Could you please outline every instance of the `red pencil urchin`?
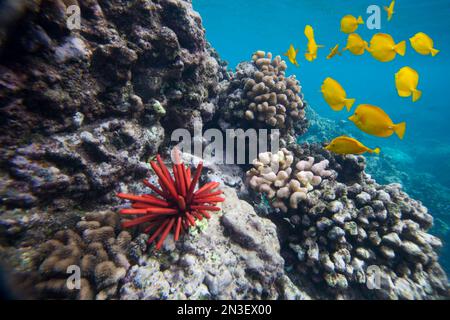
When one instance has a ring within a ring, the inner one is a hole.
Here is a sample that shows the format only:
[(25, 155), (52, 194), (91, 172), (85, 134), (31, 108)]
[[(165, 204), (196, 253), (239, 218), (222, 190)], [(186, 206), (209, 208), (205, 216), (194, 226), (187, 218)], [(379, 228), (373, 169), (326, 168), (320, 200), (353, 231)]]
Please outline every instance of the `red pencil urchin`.
[(156, 161), (151, 161), (150, 164), (159, 179), (158, 181), (161, 189), (151, 183), (147, 180), (143, 180), (144, 184), (156, 193), (156, 195), (147, 194), (139, 195), (120, 193), (116, 195), (120, 198), (130, 200), (132, 204), (130, 209), (122, 209), (119, 213), (123, 215), (138, 215), (139, 217), (122, 223), (122, 227), (127, 228), (148, 222), (144, 232), (149, 234), (148, 244), (159, 238), (156, 244), (156, 250), (160, 249), (164, 241), (170, 232), (174, 232), (174, 240), (177, 241), (181, 233), (186, 232), (190, 227), (195, 226), (197, 220), (208, 219), (211, 217), (209, 211), (221, 211), (215, 204), (226, 200), (221, 197), (222, 191), (214, 191), (220, 184), (216, 182), (211, 182), (207, 183), (195, 191), (195, 188), (199, 180), (203, 166), (201, 161), (197, 167), (193, 177), (191, 180), (191, 170), (182, 163), (176, 159), (177, 164), (173, 164), (173, 178), (159, 155), (156, 155)]

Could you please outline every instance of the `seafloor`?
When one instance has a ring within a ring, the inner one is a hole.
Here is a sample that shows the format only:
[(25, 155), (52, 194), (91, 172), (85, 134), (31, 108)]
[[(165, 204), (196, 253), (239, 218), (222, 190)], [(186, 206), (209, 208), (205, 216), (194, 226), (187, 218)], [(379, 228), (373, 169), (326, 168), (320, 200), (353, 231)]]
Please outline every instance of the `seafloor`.
[[(10, 298), (43, 299), (439, 299), (449, 298), (449, 282), (438, 261), (442, 241), (428, 232), (433, 225), (433, 217), (421, 203), (409, 197), (398, 184), (379, 185), (367, 172), (364, 156), (336, 156), (325, 150), (321, 144), (296, 142), (309, 128), (307, 107), (298, 80), (285, 74), (287, 64), (277, 57), (259, 52), (232, 71), (207, 42), (200, 17), (187, 0), (79, 0), (33, 1), (2, 1), (0, 32), (0, 111), (1, 115), (0, 156), (0, 259), (3, 270), (3, 286)], [(272, 154), (260, 154), (252, 165), (223, 165), (206, 161), (200, 183), (219, 182), (225, 198), (220, 211), (201, 221), (176, 243), (170, 234), (160, 251), (156, 251), (139, 228), (122, 230), (118, 211), (127, 204), (115, 196), (119, 192), (144, 193), (143, 178), (155, 178), (147, 163), (158, 153), (166, 160), (172, 146), (171, 135), (175, 129), (184, 128), (192, 131), (197, 125), (222, 130), (240, 128), (280, 128), (282, 151)], [(82, 13), (81, 29), (68, 29), (66, 9), (69, 5), (79, 5)], [(73, 265), (81, 267), (81, 288), (73, 290), (67, 286), (67, 268)]]

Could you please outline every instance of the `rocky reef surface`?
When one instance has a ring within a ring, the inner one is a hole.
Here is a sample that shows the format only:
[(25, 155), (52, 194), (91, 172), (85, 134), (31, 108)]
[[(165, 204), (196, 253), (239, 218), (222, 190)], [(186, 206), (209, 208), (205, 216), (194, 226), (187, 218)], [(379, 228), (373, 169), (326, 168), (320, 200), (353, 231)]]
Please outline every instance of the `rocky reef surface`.
[[(3, 1), (0, 10), (4, 23), (0, 24), (0, 213), (0, 261), (18, 297), (80, 299), (305, 299), (329, 298), (430, 299), (448, 298), (448, 281), (437, 260), (440, 240), (427, 233), (434, 219), (421, 204), (407, 196), (398, 185), (379, 186), (365, 171), (364, 157), (336, 157), (316, 144), (299, 145), (296, 141), (308, 128), (305, 110), (306, 105), (299, 81), (288, 74), (287, 65), (279, 56), (256, 51), (251, 61), (241, 63), (235, 72), (227, 70), (226, 64), (206, 41), (201, 19), (188, 0), (57, 0)], [(260, 155), (247, 177), (245, 173), (250, 167), (206, 162), (201, 181), (219, 181), (226, 199), (220, 211), (176, 243), (170, 237), (159, 252), (146, 244), (147, 237), (136, 228), (125, 231), (121, 229), (117, 212), (125, 204), (115, 197), (116, 192), (144, 192), (141, 182), (144, 177), (155, 179), (146, 162), (160, 152), (167, 160), (171, 133), (178, 128), (192, 130), (199, 125), (224, 130), (230, 128), (280, 128), (282, 150), (279, 156)], [(82, 281), (82, 290), (71, 290), (66, 286), (67, 266), (80, 266)], [(67, 8), (77, 4), (81, 10), (81, 29), (69, 29)], [(381, 286), (368, 285), (373, 278), (368, 270), (375, 265), (382, 279)], [(267, 170), (271, 163), (283, 160), (279, 169)]]
[(215, 215), (208, 223), (191, 231), (189, 238), (182, 242), (174, 242), (172, 238), (164, 244), (163, 253), (146, 257), (138, 264), (131, 268), (121, 290), (121, 299), (308, 299), (309, 297), (294, 285), (284, 271), (284, 261), (280, 254), (280, 246), (277, 236), (276, 226), (268, 219), (258, 216), (250, 204), (238, 198), (235, 190), (229, 187), (223, 187), (225, 200), (219, 215)]

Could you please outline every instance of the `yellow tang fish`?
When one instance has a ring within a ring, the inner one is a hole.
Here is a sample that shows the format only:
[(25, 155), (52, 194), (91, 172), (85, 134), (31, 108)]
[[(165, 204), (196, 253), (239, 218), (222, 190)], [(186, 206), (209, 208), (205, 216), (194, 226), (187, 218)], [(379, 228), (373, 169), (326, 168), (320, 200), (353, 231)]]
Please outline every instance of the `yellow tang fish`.
[(384, 10), (387, 12), (388, 16), (388, 21), (390, 21), (391, 20), (394, 13), (395, 13), (394, 9), (395, 3), (395, 1), (392, 1), (389, 6), (390, 7), (384, 6)]
[(361, 16), (357, 18), (352, 15), (345, 15), (341, 20), (341, 31), (344, 33), (348, 33), (346, 34), (353, 33), (357, 29), (360, 24), (364, 24), (364, 22)]
[(353, 33), (348, 36), (347, 43), (346, 47), (342, 50), (344, 51), (347, 50), (354, 54), (355, 55), (360, 55), (364, 54), (365, 50), (369, 50), (367, 42), (362, 39), (358, 34), (354, 33)]
[(327, 77), (324, 81), (321, 87), (321, 91), (325, 100), (331, 108), (335, 111), (341, 111), (345, 105), (347, 109), (349, 112), (356, 99), (348, 99), (345, 91), (339, 83), (335, 80), (329, 77)]
[(414, 48), (416, 52), (423, 55), (427, 55), (431, 54), (433, 57), (439, 53), (440, 51), (434, 48), (434, 43), (432, 39), (426, 34), (422, 32), (417, 33), (417, 34), (410, 38), (410, 42), (412, 47)]
[(288, 57), (289, 61), (293, 64), (298, 67), (299, 65), (296, 59), (297, 54), (299, 50), (295, 50), (293, 45), (291, 44), (289, 49), (285, 54), (284, 52), (284, 56)]
[(355, 154), (359, 155), (366, 152), (380, 154), (380, 148), (371, 149), (362, 144), (361, 142), (353, 138), (344, 135), (336, 138), (331, 141), (325, 148), (327, 150), (333, 152), (337, 154)]
[(361, 130), (366, 133), (376, 136), (381, 137), (389, 137), (395, 132), (400, 139), (403, 139), (406, 128), (406, 123), (404, 122), (395, 125), (388, 115), (380, 108), (372, 105), (366, 104), (360, 104), (356, 109), (354, 115), (348, 118), (351, 121)]
[(387, 62), (393, 60), (397, 54), (404, 56), (406, 49), (406, 42), (402, 41), (396, 45), (391, 35), (380, 33), (373, 36), (370, 42), (370, 47), (369, 51), (376, 60), (383, 62)]
[(305, 57), (308, 61), (312, 61), (316, 59), (317, 58), (317, 54), (318, 48), (323, 47), (323, 45), (317, 45), (317, 44), (314, 37), (314, 32), (313, 28), (309, 25), (306, 25), (305, 28), (304, 33), (307, 39), (308, 39), (307, 48), (307, 52), (305, 53)]
[(331, 49), (329, 55), (328, 54), (327, 59), (331, 59), (333, 57), (337, 55), (342, 55), (340, 51), (339, 53), (339, 44), (336, 45), (336, 46)]
[(399, 96), (404, 97), (408, 97), (412, 95), (413, 102), (416, 102), (421, 97), (422, 93), (421, 91), (417, 89), (418, 84), (419, 80), (419, 76), (416, 70), (406, 66), (400, 69), (395, 75), (395, 82), (398, 93)]

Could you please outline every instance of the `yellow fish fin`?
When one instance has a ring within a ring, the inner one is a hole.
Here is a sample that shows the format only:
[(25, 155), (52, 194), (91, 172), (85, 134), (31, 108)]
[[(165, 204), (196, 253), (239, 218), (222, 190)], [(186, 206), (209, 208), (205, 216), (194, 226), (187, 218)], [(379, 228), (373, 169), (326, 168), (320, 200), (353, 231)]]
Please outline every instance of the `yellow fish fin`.
[(396, 90), (398, 91), (398, 95), (401, 97), (407, 97), (411, 96), (411, 91), (401, 90)]
[(310, 53), (305, 53), (305, 56), (306, 60), (311, 61), (313, 61), (314, 57), (314, 55)]
[(415, 89), (413, 90), (412, 91), (412, 98), (413, 102), (415, 102), (420, 99), (422, 95), (422, 91)]
[(345, 98), (344, 103), (348, 112), (350, 111), (355, 101), (355, 99), (346, 99)]
[(404, 122), (394, 125), (393, 129), (394, 131), (400, 139), (403, 139), (405, 133), (406, 127), (406, 122)]
[(431, 53), (431, 54), (433, 57), (437, 55), (437, 54), (441, 51), (433, 48), (430, 49)]
[(295, 63), (294, 63), (296, 67), (299, 67), (299, 63), (295, 60)]
[(379, 149), (381, 148), (376, 147), (376, 148), (372, 150), (373, 149), (369, 149), (368, 152), (371, 153), (379, 154), (381, 150)]
[(357, 19), (357, 24), (364, 24), (364, 22), (361, 16), (360, 15)]
[(406, 41), (401, 41), (401, 42), (395, 45), (394, 47), (394, 51), (400, 55), (403, 56), (405, 55), (406, 47)]
[(283, 56), (289, 57), (289, 52), (288, 51), (284, 53), (283, 52)]

